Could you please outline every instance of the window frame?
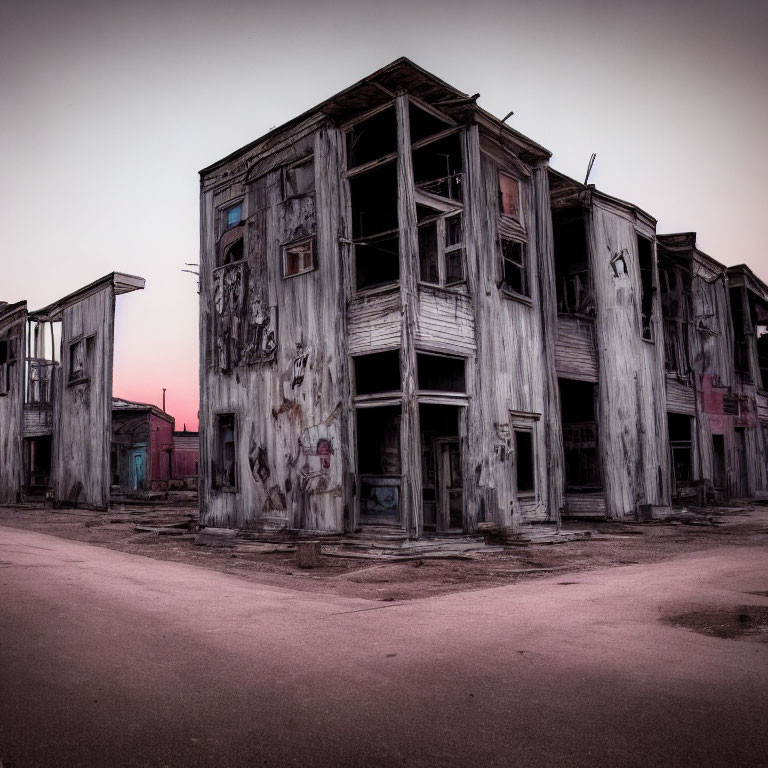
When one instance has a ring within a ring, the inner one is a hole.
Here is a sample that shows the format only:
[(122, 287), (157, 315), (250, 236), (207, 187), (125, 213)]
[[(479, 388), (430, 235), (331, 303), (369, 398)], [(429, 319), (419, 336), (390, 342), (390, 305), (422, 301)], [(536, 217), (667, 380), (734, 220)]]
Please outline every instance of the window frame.
[[(656, 298), (659, 292), (655, 253), (655, 240), (636, 230), (635, 232), (636, 238), (637, 264), (640, 292), (638, 304), (640, 332), (641, 339), (645, 342), (655, 344), (657, 336), (655, 325), (655, 310)], [(650, 272), (650, 295), (649, 299), (650, 305), (650, 312), (648, 316), (648, 336), (645, 332), (645, 323), (644, 302), (646, 290), (643, 278), (643, 272)], [(643, 269), (641, 261), (641, 251), (640, 244), (641, 240), (647, 241), (649, 248), (650, 269)]]
[[(530, 275), (531, 271), (527, 240), (521, 237), (513, 237), (500, 234), (498, 239), (499, 261), (501, 272), (499, 283), (504, 295), (532, 305), (533, 301)], [(528, 293), (522, 293), (514, 289), (506, 279), (506, 262), (512, 263), (513, 267), (522, 271), (522, 281)], [(522, 258), (520, 264), (504, 255), (504, 242), (509, 242), (520, 246)]]
[[(520, 178), (505, 169), (498, 168), (498, 214), (506, 219), (517, 223), (521, 226), (523, 225), (522, 186)], [(502, 186), (501, 180), (502, 176), (514, 182), (517, 189), (517, 214), (508, 213), (504, 210)]]
[[(228, 231), (244, 224), (247, 215), (246, 208), (246, 199), (245, 194), (228, 201), (216, 207), (216, 221), (217, 241)], [(239, 221), (231, 225), (227, 225), (227, 212), (240, 205), (241, 212)]]
[[(211, 490), (220, 493), (238, 493), (240, 484), (240, 470), (237, 450), (239, 434), (238, 414), (233, 411), (215, 411), (214, 416), (214, 436), (215, 442), (213, 447), (214, 457), (214, 470), (211, 481)], [(223, 476), (224, 456), (224, 443), (222, 439), (222, 430), (221, 425), (222, 417), (232, 417), (233, 444), (234, 448), (233, 467), (233, 484), (227, 484), (219, 483), (218, 477)]]
[[(309, 236), (297, 239), (281, 245), (281, 275), (282, 279), (289, 279), (315, 271), (317, 267), (316, 238), (314, 234)], [(287, 254), (292, 248), (296, 248), (308, 243), (311, 245), (310, 250), (311, 262), (310, 266), (304, 266), (299, 271), (287, 273)]]
[[(95, 344), (96, 334), (83, 335), (70, 340), (67, 345), (67, 386), (72, 386), (83, 383), (89, 383), (92, 373), (91, 369)], [(82, 357), (83, 363), (82, 369), (72, 369), (73, 347), (80, 344), (83, 345)]]
[[(281, 172), (281, 200), (284, 202), (314, 195), (316, 187), (316, 175), (314, 159), (314, 154), (310, 153), (295, 161), (282, 167)], [(312, 163), (312, 186), (309, 191), (288, 195), (287, 173), (301, 166)]]
[[(445, 212), (439, 212), (432, 216), (427, 217), (417, 223), (417, 237), (421, 229), (434, 225), (436, 230), (436, 248), (438, 279), (437, 283), (425, 279), (422, 273), (421, 253), (419, 248), (417, 263), (419, 285), (449, 289), (465, 285), (467, 281), (466, 256), (466, 240), (465, 219), (463, 209), (458, 208)], [(460, 279), (448, 281), (447, 277), (448, 267), (448, 255), (456, 252), (460, 253), (461, 273)], [(448, 220), (459, 216), (460, 222), (460, 237), (458, 243), (447, 246)]]
[[(539, 503), (540, 493), (538, 475), (540, 457), (537, 449), (538, 441), (538, 424), (540, 420), (540, 414), (520, 412), (510, 412), (510, 432), (513, 454), (513, 465), (515, 489), (515, 497), (520, 504), (526, 506), (534, 506)], [(534, 489), (521, 491), (518, 488), (518, 450), (516, 432), (522, 432), (530, 434), (531, 444), (531, 470)]]

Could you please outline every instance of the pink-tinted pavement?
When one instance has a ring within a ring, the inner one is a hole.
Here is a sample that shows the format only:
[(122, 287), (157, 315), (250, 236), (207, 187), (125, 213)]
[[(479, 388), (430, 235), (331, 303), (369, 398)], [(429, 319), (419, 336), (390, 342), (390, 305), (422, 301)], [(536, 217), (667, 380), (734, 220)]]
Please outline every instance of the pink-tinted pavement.
[(402, 603), (383, 603), (267, 587), (194, 566), (158, 561), (30, 532), (0, 527), (0, 760), (3, 766), (409, 766), (768, 766), (768, 644), (747, 639), (731, 640), (709, 637), (661, 622), (661, 616), (715, 605), (768, 604), (767, 598), (750, 594), (768, 589), (768, 552), (753, 547), (725, 547), (654, 564), (566, 574), (550, 579)]

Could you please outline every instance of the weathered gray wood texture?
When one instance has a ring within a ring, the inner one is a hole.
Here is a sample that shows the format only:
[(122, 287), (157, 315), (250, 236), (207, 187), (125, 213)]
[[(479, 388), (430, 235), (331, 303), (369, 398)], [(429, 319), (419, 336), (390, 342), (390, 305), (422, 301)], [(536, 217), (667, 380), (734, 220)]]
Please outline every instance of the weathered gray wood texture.
[(10, 503), (18, 501), (23, 481), (23, 451), (24, 362), (26, 343), (25, 335), (27, 310), (25, 301), (18, 304), (0, 306), (0, 341), (5, 341), (15, 349), (15, 362), (12, 367), (7, 363), (0, 366), (0, 376), (5, 380), (0, 382), (0, 464), (0, 502)]
[[(109, 282), (83, 299), (65, 307), (62, 313), (62, 373), (57, 387), (52, 484), (56, 501), (64, 504), (72, 502), (97, 507), (107, 507), (109, 499), (111, 428), (112, 372), (115, 298), (113, 285)], [(86, 381), (71, 381), (69, 352), (71, 344), (79, 339), (84, 341), (91, 338)]]

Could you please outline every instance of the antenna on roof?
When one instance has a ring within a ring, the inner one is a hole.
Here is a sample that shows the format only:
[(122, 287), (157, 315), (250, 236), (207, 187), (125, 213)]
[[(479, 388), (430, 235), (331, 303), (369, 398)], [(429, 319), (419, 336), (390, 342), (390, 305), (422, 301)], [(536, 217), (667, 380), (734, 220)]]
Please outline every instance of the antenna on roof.
[(585, 187), (587, 185), (590, 174), (593, 167), (594, 162), (596, 158), (596, 153), (592, 153), (588, 166), (587, 171), (584, 182)]
[(509, 113), (504, 116), (504, 118), (502, 118), (501, 123), (505, 123), (510, 117), (514, 115), (514, 111), (510, 111)]

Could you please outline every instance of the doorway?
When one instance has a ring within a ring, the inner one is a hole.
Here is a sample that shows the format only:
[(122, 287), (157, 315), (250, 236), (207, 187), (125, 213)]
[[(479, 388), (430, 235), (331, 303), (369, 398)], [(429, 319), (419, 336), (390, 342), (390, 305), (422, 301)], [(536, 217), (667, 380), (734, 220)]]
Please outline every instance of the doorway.
[(746, 434), (746, 430), (742, 426), (734, 429), (735, 444), (736, 472), (734, 494), (735, 498), (746, 498), (749, 494), (749, 489), (747, 463)]
[(50, 435), (25, 439), (26, 449), (26, 483), (28, 492), (44, 494), (50, 486), (52, 463), (52, 439)]
[(464, 499), (461, 450), (459, 436), (459, 406), (422, 404), (418, 407), (421, 429), (423, 523), (424, 531), (439, 533), (454, 533), (464, 530)]

